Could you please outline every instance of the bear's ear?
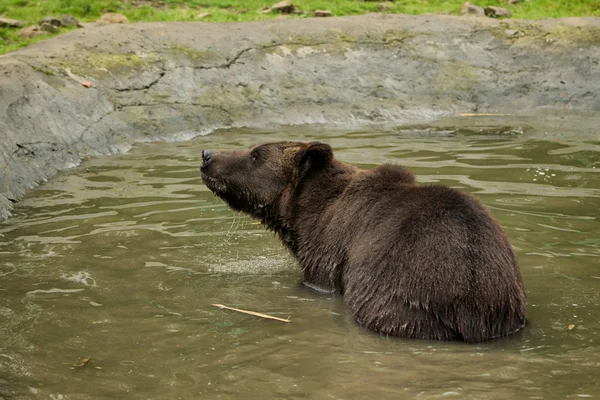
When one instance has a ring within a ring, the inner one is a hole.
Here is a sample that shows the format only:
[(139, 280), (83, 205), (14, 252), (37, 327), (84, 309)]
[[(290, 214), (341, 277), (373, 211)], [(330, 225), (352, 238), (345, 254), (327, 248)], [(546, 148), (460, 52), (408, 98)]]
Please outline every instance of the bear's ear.
[(299, 151), (297, 155), (297, 164), (300, 178), (304, 177), (310, 170), (318, 169), (327, 165), (333, 158), (333, 151), (330, 145), (319, 142), (310, 142), (307, 147)]

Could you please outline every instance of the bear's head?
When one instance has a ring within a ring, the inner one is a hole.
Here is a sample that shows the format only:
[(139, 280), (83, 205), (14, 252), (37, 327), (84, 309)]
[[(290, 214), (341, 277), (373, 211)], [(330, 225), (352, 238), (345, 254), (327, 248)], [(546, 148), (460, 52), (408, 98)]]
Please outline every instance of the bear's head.
[(279, 201), (285, 189), (293, 188), (300, 184), (310, 173), (327, 168), (333, 161), (333, 155), (332, 148), (327, 144), (319, 142), (304, 143), (300, 142), (278, 142), (258, 145), (248, 150), (224, 151), (203, 150), (202, 154), (203, 162), (201, 168), (202, 178), (207, 187), (216, 195), (225, 201), (232, 209), (247, 213), (261, 219), (266, 208), (270, 208)]

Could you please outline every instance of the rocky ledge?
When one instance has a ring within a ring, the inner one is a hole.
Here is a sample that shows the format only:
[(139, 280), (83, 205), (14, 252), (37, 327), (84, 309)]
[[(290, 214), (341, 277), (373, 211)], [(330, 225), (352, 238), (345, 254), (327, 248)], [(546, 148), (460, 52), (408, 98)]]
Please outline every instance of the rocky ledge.
[(503, 20), (444, 16), (369, 15), (354, 17), (223, 24), (203, 23), (156, 23), (113, 25), (75, 31), (0, 57), (0, 220), (8, 216), (11, 209), (32, 187), (89, 155), (123, 152), (135, 141), (182, 138), (221, 127), (243, 126), (258, 127), (316, 123), (346, 126), (423, 122), (443, 115), (489, 112), (539, 116), (569, 114), (592, 114), (600, 109), (600, 19), (594, 18), (534, 21)]

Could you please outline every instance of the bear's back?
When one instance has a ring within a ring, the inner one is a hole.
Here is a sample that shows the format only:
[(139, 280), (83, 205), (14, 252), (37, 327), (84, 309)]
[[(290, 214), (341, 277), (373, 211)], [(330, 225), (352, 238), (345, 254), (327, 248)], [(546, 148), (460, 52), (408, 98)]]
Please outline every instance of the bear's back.
[[(470, 195), (445, 186), (418, 186), (408, 178), (403, 167), (386, 166), (359, 173), (339, 200), (336, 210), (346, 210), (342, 215), (346, 223), (346, 264), (342, 282), (346, 300), (360, 322), (372, 329), (393, 335), (438, 338), (462, 338), (468, 341), (480, 341), (491, 337), (504, 335), (519, 328), (523, 322), (525, 313), (525, 295), (516, 259), (506, 236), (499, 225), (481, 204)], [(407, 305), (408, 309), (398, 308), (393, 311), (386, 305), (394, 302)], [(508, 320), (490, 327), (489, 317)], [(413, 322), (400, 329), (407, 318)], [(425, 312), (421, 319), (418, 310)], [(429, 318), (439, 321), (434, 324)]]

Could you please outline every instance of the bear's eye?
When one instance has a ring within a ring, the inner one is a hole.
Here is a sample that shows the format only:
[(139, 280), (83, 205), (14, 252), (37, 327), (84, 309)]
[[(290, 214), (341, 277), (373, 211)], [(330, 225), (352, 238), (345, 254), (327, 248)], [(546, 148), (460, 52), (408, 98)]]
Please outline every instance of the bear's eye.
[(251, 153), (250, 157), (253, 162), (257, 162), (259, 158), (258, 154), (256, 153)]

